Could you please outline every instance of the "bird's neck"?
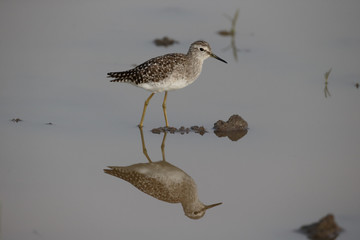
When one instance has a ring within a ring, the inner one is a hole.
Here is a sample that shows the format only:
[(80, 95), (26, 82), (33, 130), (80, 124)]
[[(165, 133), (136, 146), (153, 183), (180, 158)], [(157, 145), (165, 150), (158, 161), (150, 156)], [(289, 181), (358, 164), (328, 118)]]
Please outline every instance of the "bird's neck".
[(190, 58), (192, 58), (192, 60), (188, 62), (186, 67), (189, 78), (191, 75), (192, 80), (194, 81), (200, 74), (202, 70), (203, 60), (198, 58), (197, 58), (191, 54), (189, 55), (188, 53), (187, 57)]

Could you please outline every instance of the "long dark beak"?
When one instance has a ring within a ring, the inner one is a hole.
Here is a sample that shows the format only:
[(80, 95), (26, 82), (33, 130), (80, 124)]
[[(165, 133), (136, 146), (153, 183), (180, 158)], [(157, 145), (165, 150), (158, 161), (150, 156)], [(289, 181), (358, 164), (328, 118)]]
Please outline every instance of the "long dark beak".
[(227, 62), (214, 54), (210, 52), (210, 54), (209, 52), (210, 56), (216, 59), (225, 63), (227, 63)]
[[(217, 204), (207, 205), (206, 204), (205, 209), (209, 209), (222, 204), (223, 203), (215, 203)], [(220, 60), (220, 59), (219, 58), (219, 60)]]

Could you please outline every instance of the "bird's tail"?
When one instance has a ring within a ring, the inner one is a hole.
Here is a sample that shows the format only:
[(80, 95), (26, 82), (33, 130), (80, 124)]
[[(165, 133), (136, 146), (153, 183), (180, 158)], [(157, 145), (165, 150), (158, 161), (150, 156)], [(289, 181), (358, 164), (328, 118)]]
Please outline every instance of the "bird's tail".
[(116, 176), (117, 177), (122, 178), (121, 173), (122, 172), (121, 169), (123, 168), (119, 167), (114, 167), (110, 166), (107, 168), (111, 168), (109, 169), (104, 169), (104, 172), (110, 175)]
[(107, 74), (107, 78), (115, 78), (111, 80), (109, 81), (111, 82), (121, 82), (126, 81), (125, 77), (126, 77), (124, 73), (125, 72), (110, 72), (108, 73)]

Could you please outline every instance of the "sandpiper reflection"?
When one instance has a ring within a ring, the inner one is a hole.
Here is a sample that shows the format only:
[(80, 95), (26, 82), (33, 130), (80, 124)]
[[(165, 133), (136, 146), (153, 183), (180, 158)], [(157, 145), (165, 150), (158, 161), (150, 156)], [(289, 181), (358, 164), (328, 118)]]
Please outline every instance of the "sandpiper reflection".
[(143, 152), (149, 162), (147, 163), (140, 163), (128, 166), (109, 166), (108, 169), (104, 169), (105, 173), (118, 177), (130, 183), (140, 190), (149, 195), (160, 200), (171, 203), (181, 203), (184, 211), (185, 215), (192, 219), (198, 219), (203, 217), (207, 209), (220, 205), (222, 203), (219, 203), (208, 205), (203, 204), (198, 198), (197, 188), (193, 179), (182, 170), (166, 161), (164, 151), (165, 147), (166, 133), (164, 133), (163, 142), (162, 140), (161, 148), (163, 159), (162, 161), (152, 162), (146, 150), (142, 128), (139, 128), (140, 130)]

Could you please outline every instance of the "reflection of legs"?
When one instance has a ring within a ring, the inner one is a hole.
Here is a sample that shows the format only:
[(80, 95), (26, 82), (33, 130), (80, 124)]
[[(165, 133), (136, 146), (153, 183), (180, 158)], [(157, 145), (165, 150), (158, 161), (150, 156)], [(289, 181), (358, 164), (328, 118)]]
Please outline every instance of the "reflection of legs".
[(163, 140), (161, 145), (161, 149), (162, 153), (163, 161), (167, 161), (165, 159), (165, 149), (164, 151), (165, 147), (165, 142), (167, 133), (165, 130)]
[(153, 96), (155, 93), (151, 93), (151, 94), (145, 102), (144, 105), (144, 107), (142, 115), (140, 124), (138, 125), (140, 128), (143, 127), (143, 123), (146, 111), (146, 109), (148, 105), (150, 100)]
[(142, 127), (139, 126), (141, 137), (142, 144), (143, 154), (145, 155), (149, 162), (152, 162), (149, 156), (148, 155), (147, 150), (145, 144), (143, 133)]
[(166, 127), (168, 127), (168, 122), (166, 108), (166, 103), (167, 95), (167, 91), (165, 91), (164, 99), (162, 107), (163, 107), (164, 117), (165, 117)]

